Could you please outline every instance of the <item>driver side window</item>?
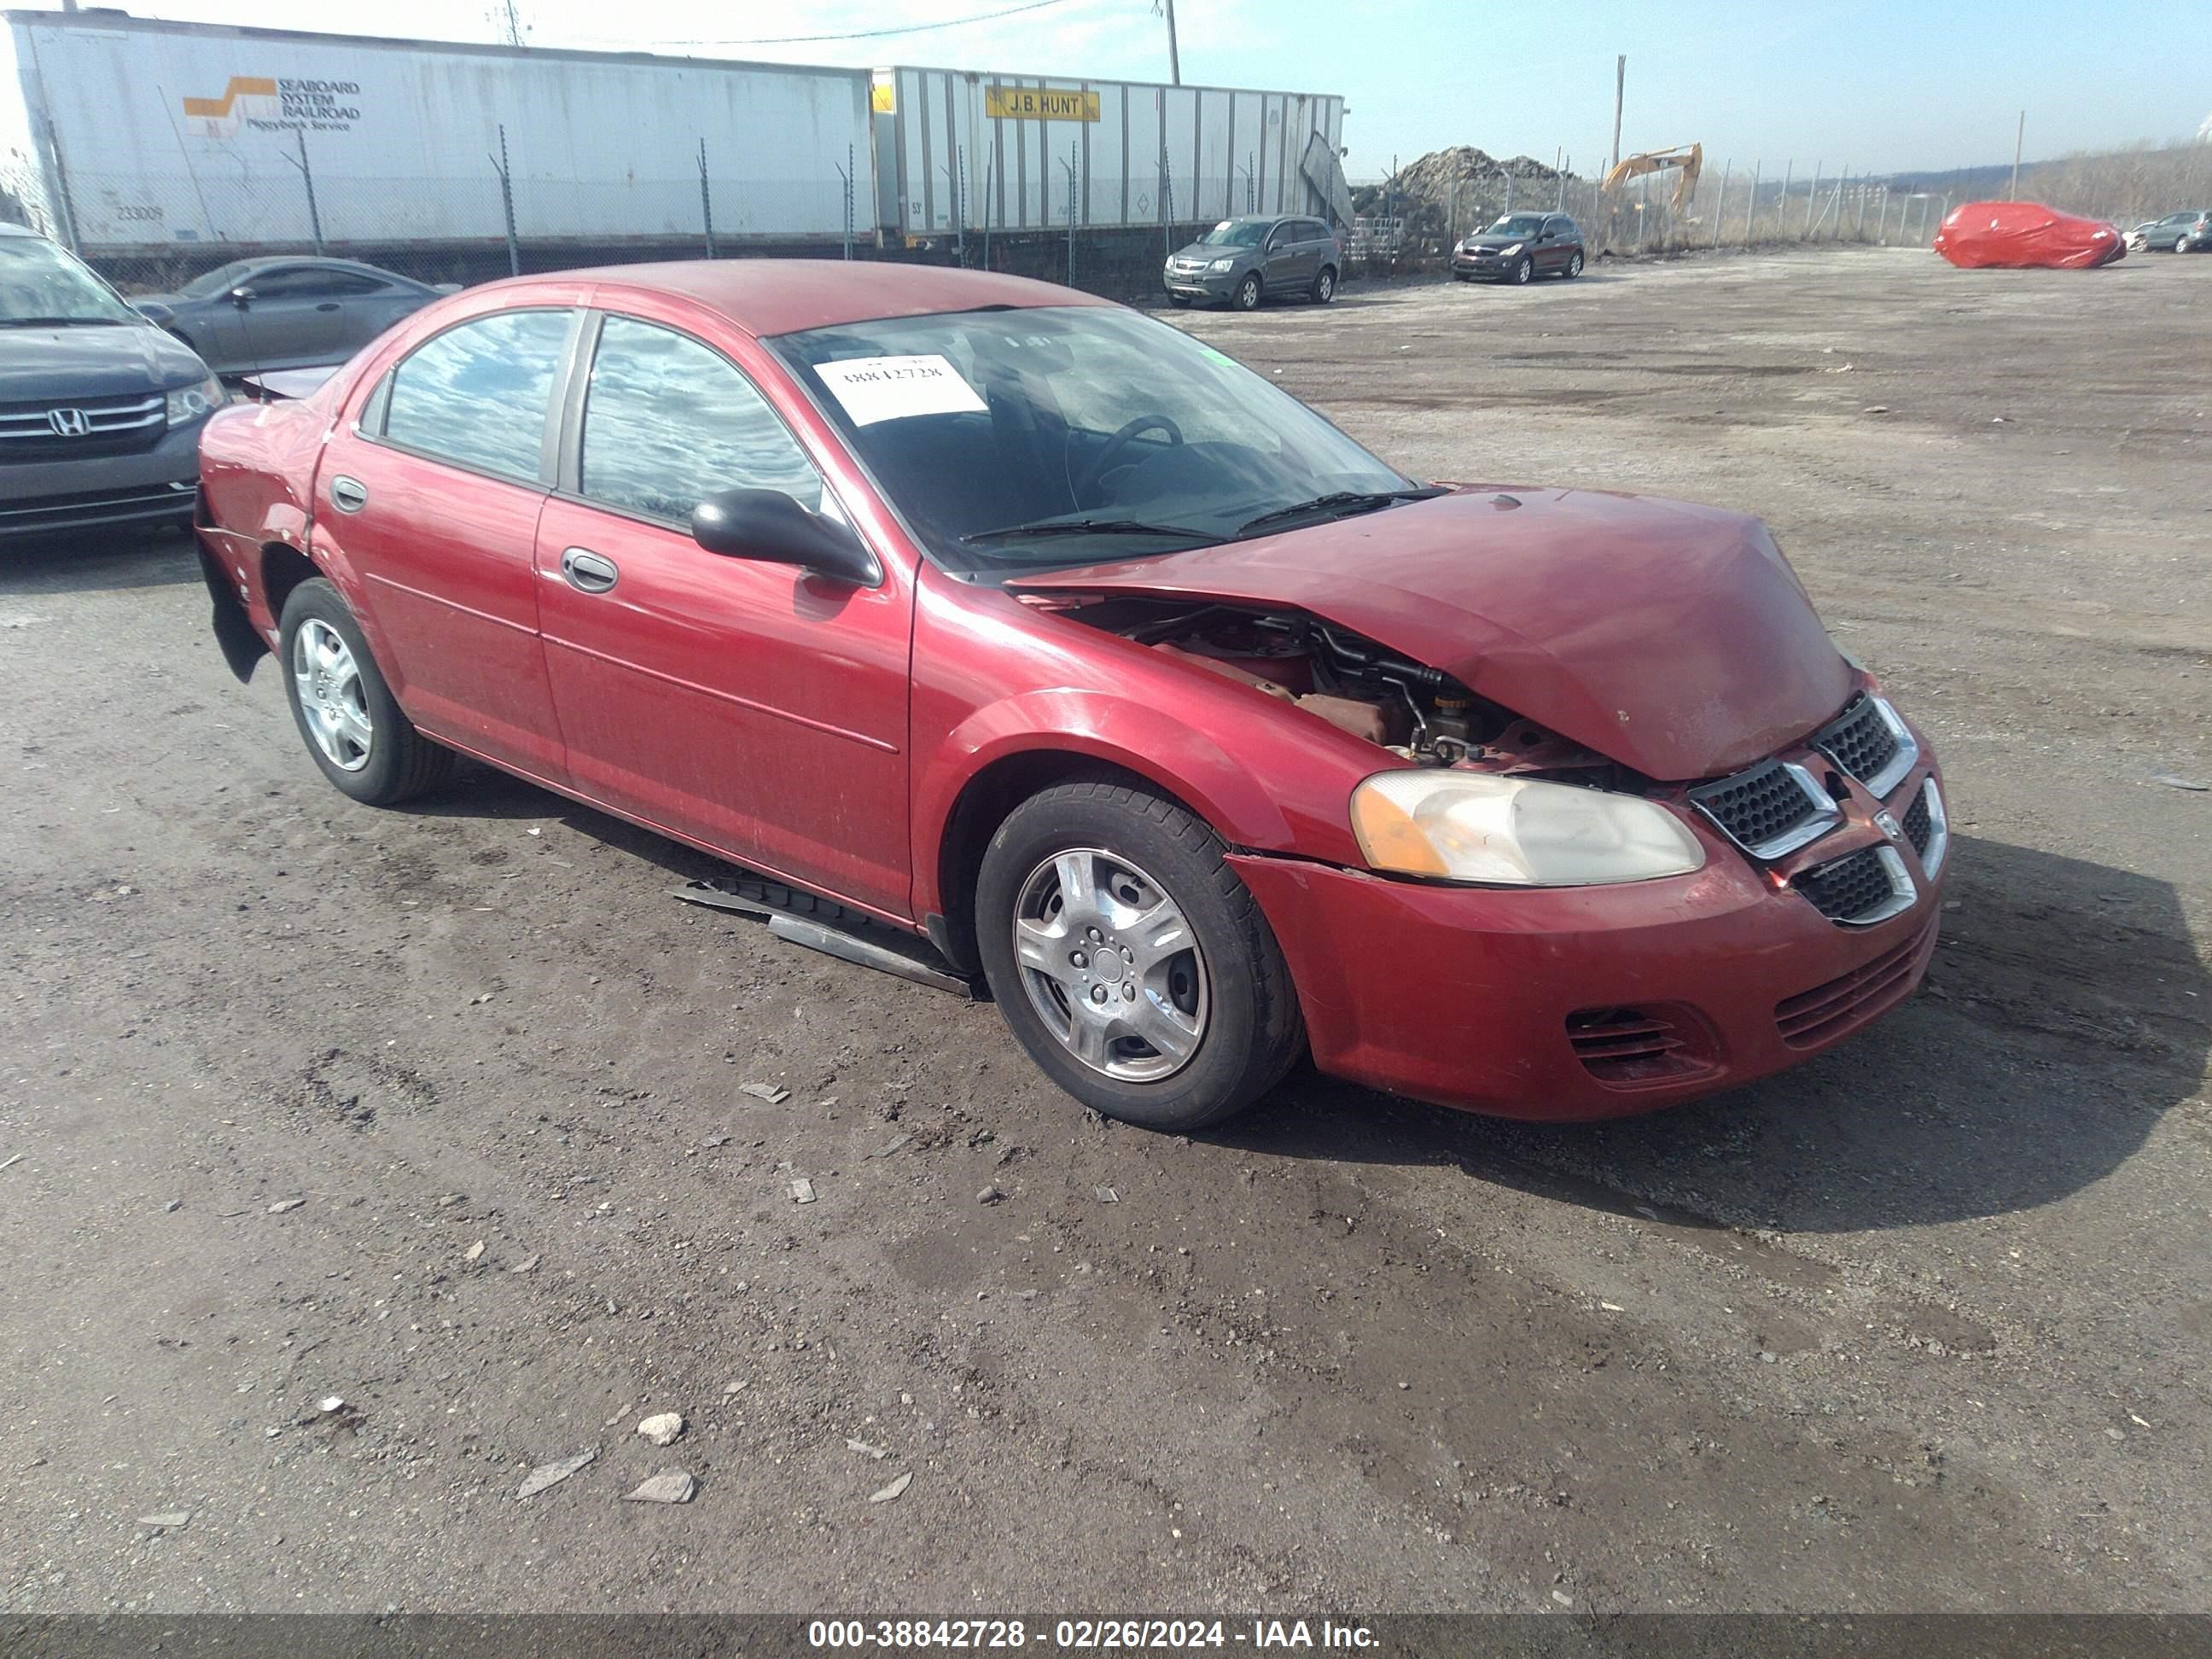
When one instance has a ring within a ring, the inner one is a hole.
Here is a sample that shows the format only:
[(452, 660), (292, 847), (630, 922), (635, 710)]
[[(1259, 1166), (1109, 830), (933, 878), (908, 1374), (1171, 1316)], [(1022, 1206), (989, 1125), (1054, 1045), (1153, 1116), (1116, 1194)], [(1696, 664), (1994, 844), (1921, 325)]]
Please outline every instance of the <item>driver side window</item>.
[(742, 373), (712, 348), (672, 330), (622, 316), (605, 319), (592, 371), (581, 434), (580, 491), (586, 499), (629, 513), (684, 526), (701, 501), (737, 487), (764, 489), (788, 495), (811, 511), (821, 510), (823, 481), (779, 416)]

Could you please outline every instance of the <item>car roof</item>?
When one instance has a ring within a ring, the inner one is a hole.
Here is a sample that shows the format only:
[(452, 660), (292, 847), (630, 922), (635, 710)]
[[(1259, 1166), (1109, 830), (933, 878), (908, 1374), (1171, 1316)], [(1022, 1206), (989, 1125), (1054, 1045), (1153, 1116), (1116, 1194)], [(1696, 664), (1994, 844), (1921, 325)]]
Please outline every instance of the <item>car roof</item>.
[(510, 289), (523, 296), (546, 285), (595, 283), (610, 289), (639, 290), (691, 301), (716, 312), (756, 338), (893, 318), (992, 308), (1026, 309), (1049, 307), (1107, 307), (1113, 302), (1062, 287), (1018, 276), (932, 265), (871, 260), (738, 259), (669, 262), (583, 269), (500, 282), (472, 291)]
[(256, 256), (229, 262), (212, 269), (226, 269), (234, 265), (251, 270), (307, 268), (356, 272), (412, 283), (416, 279), (363, 262), (312, 254), (294, 256)]
[(38, 232), (27, 227), (9, 222), (0, 221), (0, 234), (47, 240)]

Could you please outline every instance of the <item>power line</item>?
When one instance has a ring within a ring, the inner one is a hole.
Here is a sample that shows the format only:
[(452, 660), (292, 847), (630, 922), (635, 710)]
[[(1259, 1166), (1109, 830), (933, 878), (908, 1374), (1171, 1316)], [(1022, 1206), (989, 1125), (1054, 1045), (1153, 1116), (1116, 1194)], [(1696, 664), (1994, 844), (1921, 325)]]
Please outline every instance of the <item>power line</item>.
[(921, 33), (981, 22), (1073, 3), (1073, 0), (1027, 0), (1027, 3), (984, 13), (919, 24), (832, 33), (743, 39), (696, 40), (691, 39), (656, 41), (658, 46), (724, 47), (804, 44), (872, 39)]

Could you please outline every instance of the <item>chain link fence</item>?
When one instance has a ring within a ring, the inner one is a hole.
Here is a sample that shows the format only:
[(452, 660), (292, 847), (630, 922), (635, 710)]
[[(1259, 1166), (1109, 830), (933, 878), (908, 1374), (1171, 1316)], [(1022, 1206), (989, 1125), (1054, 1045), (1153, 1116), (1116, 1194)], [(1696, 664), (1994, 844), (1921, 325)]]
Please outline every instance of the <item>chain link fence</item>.
[(1355, 197), (1375, 210), (1363, 216), (1361, 243), (1373, 247), (1371, 263), (1407, 270), (1443, 259), (1455, 242), (1514, 212), (1562, 212), (1576, 219), (1592, 255), (1654, 255), (1709, 249), (1851, 242), (1926, 246), (1950, 204), (1948, 196), (1905, 191), (1862, 174), (1802, 169), (1792, 161), (1774, 170), (1756, 161), (1747, 167), (1724, 158), (1706, 166), (1689, 197), (1677, 203), (1678, 173), (1671, 170), (1642, 176), (1608, 193), (1597, 179), (1524, 162), (1440, 186), (1407, 190), (1389, 177), (1355, 188)]

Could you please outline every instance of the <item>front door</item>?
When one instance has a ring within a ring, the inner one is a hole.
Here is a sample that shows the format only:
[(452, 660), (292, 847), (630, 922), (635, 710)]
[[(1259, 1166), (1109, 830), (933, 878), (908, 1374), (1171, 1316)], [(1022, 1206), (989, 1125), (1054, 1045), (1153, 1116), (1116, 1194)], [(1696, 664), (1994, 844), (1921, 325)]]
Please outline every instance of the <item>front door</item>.
[(1265, 281), (1269, 292), (1278, 294), (1294, 292), (1304, 289), (1312, 277), (1307, 246), (1299, 238), (1297, 224), (1286, 222), (1278, 225), (1270, 232), (1267, 246)]
[(246, 285), (253, 296), (237, 318), (245, 355), (255, 366), (270, 367), (340, 362), (348, 354), (338, 349), (343, 337), (342, 307), (328, 275), (314, 266), (300, 266), (258, 271)]
[(562, 775), (562, 748), (539, 636), (534, 561), (538, 523), (551, 476), (550, 407), (578, 312), (557, 308), (493, 313), (436, 334), (401, 361), (352, 418), (337, 422), (317, 474), (314, 531), (361, 579), (373, 646), (404, 709), (424, 731), (493, 759), (556, 781)]
[(611, 806), (778, 875), (897, 916), (909, 914), (907, 766), (910, 591), (896, 572), (874, 588), (831, 581), (786, 564), (708, 554), (687, 532), (691, 509), (705, 497), (734, 487), (781, 490), (813, 511), (839, 511), (790, 430), (730, 358), (687, 333), (628, 316), (603, 319), (562, 486), (538, 525), (537, 568), (548, 663), (574, 787)]

